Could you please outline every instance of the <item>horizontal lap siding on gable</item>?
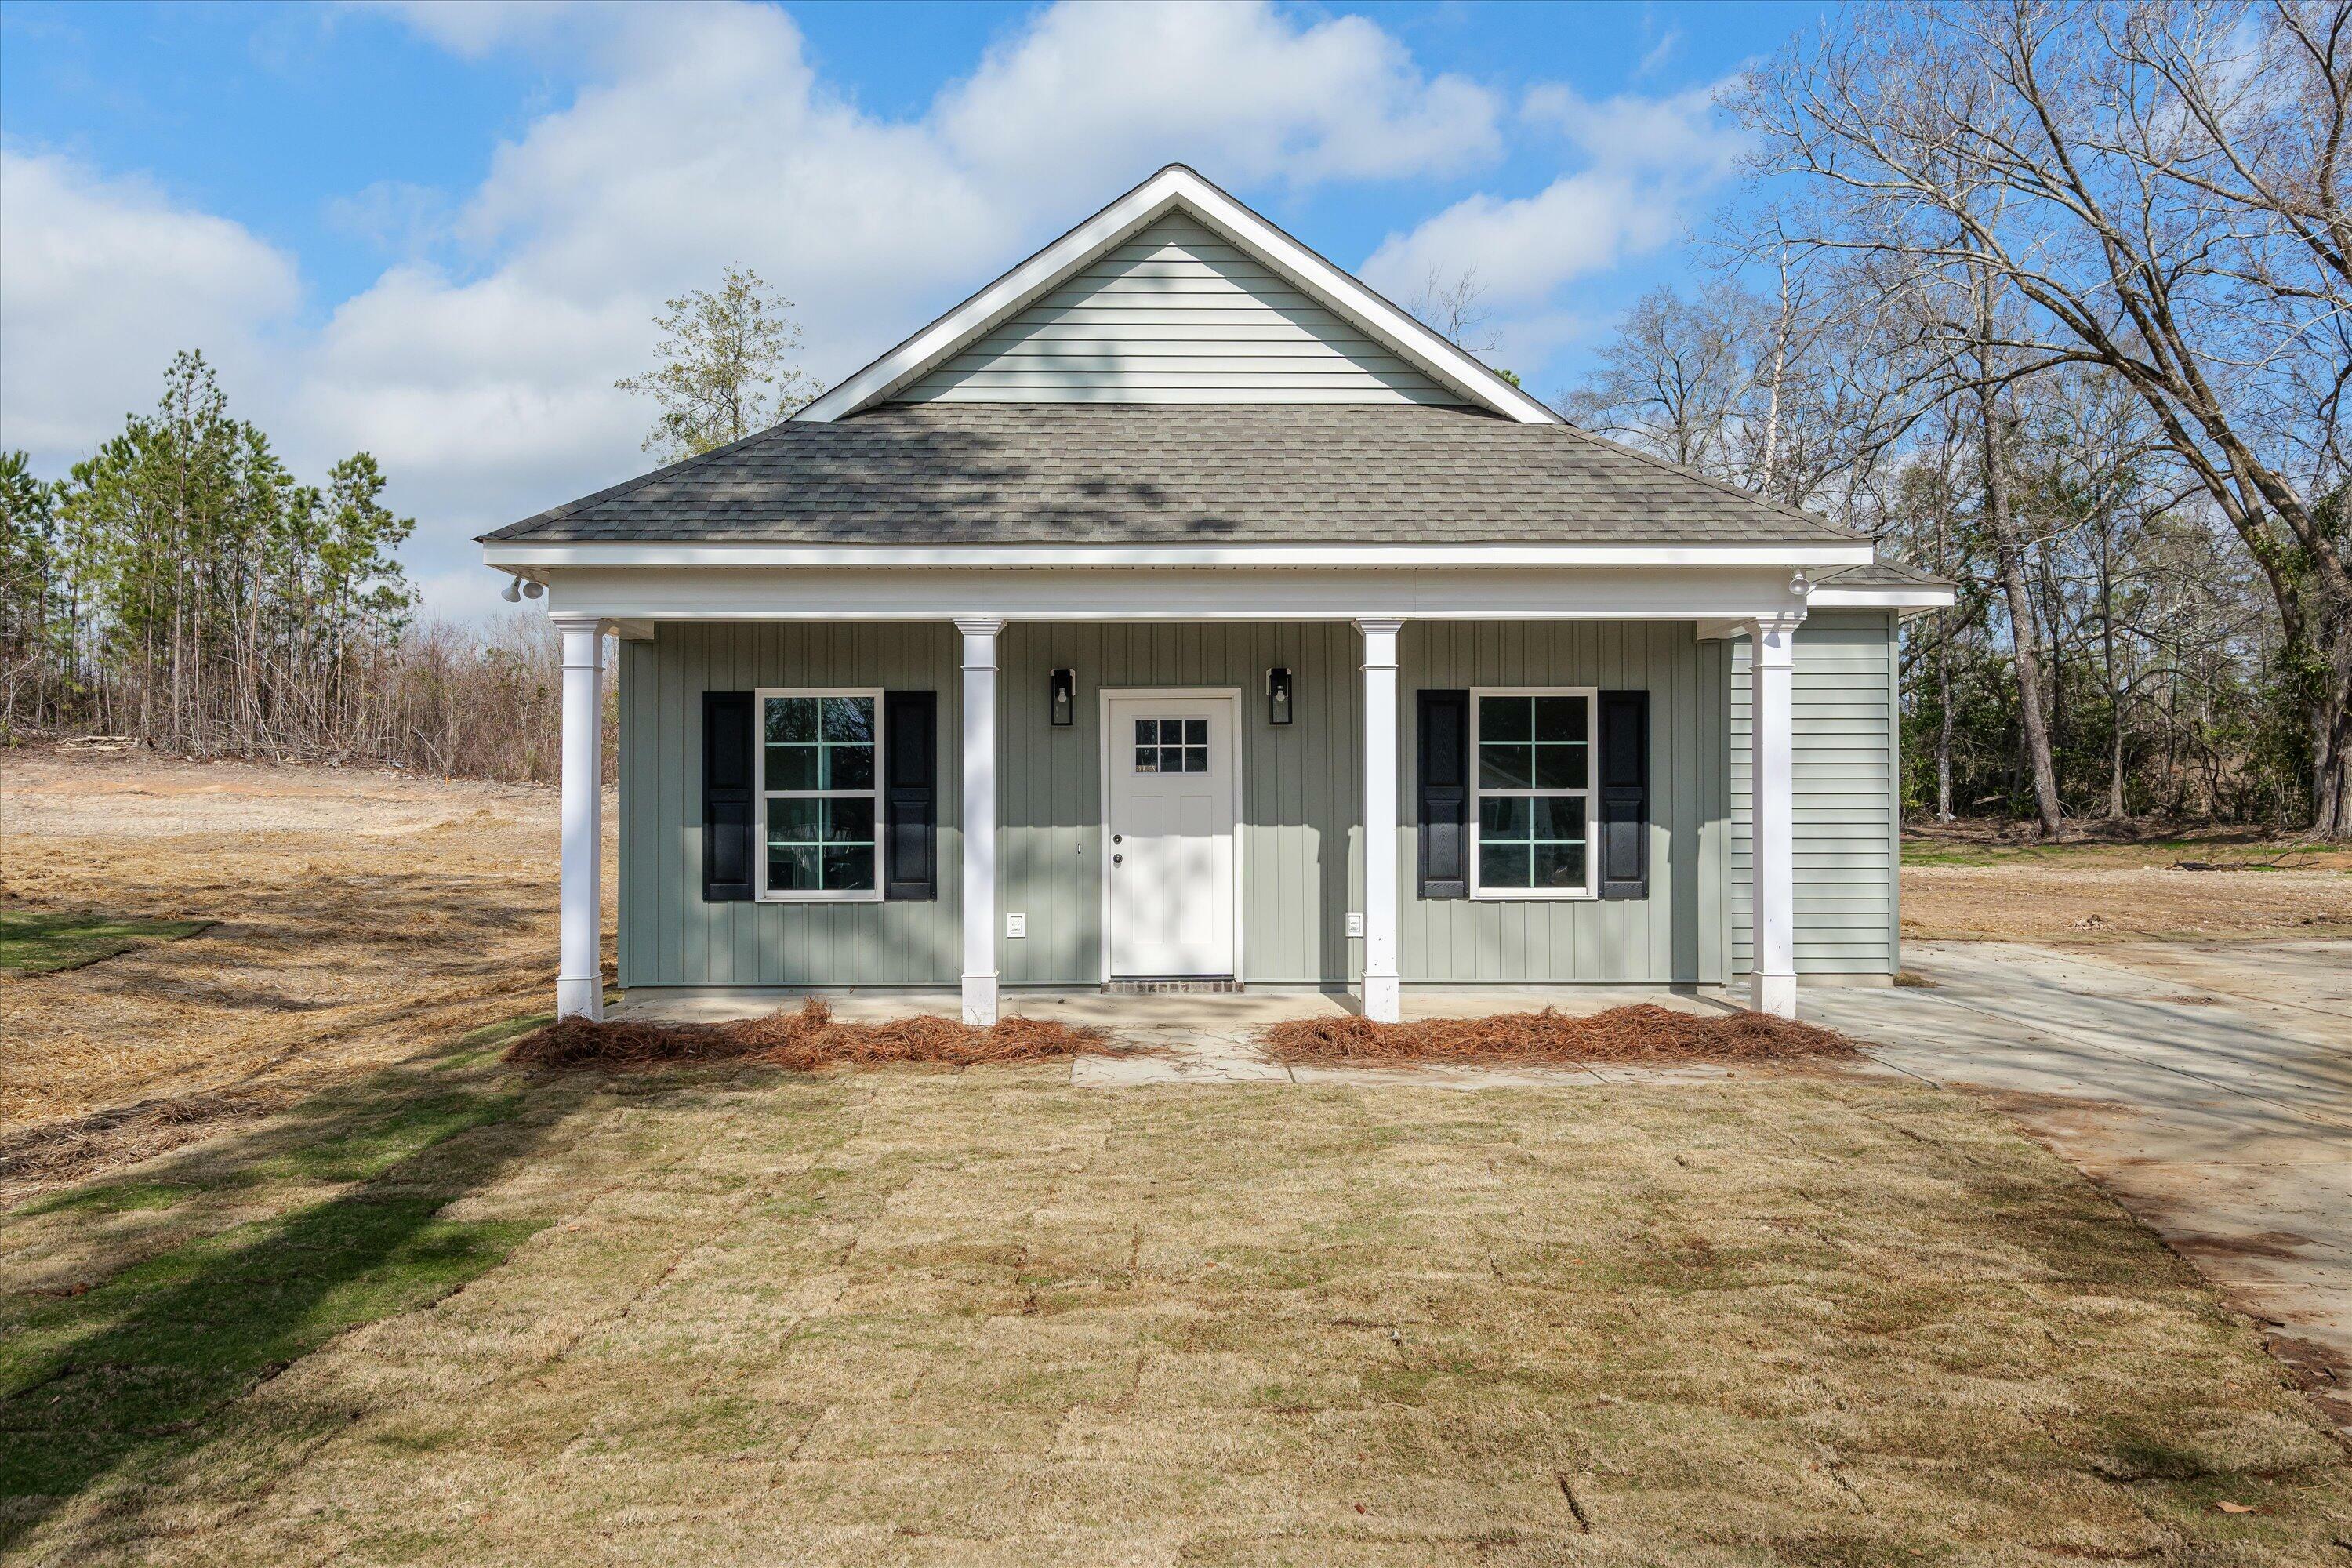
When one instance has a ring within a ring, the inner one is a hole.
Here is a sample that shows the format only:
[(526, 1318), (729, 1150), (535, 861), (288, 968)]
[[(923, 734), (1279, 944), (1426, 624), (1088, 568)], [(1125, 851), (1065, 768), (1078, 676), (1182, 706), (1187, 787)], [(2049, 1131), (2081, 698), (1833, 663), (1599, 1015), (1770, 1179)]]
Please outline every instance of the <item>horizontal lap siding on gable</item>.
[[(1800, 628), (1796, 648), (1794, 828), (1796, 959), (1799, 973), (1889, 973), (1895, 968), (1899, 824), (1895, 792), (1899, 721), (1890, 616), (1884, 612), (1816, 612)], [(1729, 645), (1733, 824), (1730, 909), (1734, 974), (1744, 973), (1751, 962), (1748, 723), (1748, 646), (1745, 638)]]
[[(1724, 667), (1717, 644), (1700, 644), (1689, 622), (1407, 622), (1400, 647), (1400, 964), (1405, 983), (1714, 983), (1724, 977), (1722, 903), (1728, 848)], [(1417, 892), (1416, 691), (1421, 689), (1570, 685), (1645, 690), (1651, 695), (1649, 898), (1621, 900), (1422, 900)]]
[[(617, 894), (622, 985), (954, 985), (961, 970), (960, 876), (960, 651), (955, 632), (948, 624), (662, 624), (652, 640), (622, 642), (619, 661), (620, 876)], [(702, 898), (702, 692), (828, 685), (932, 690), (939, 694), (938, 894), (936, 900), (858, 903), (706, 903)]]
[(1258, 262), (1196, 223), (1179, 218), (1150, 225), (898, 395), (903, 401), (960, 400), (1098, 402), (1386, 402), (1454, 404), (1463, 400)]

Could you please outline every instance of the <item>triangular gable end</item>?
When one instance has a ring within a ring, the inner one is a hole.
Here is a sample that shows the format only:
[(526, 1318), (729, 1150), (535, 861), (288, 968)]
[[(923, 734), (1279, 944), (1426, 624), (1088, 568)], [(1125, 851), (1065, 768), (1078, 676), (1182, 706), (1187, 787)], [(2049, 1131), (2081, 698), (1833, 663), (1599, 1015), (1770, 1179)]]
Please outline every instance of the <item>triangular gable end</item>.
[(1470, 405), (1526, 423), (1557, 423), (1558, 416), (1469, 355), (1185, 166), (1170, 165), (802, 410), (794, 418), (827, 422), (886, 401), (937, 399), (1089, 402), (1399, 402)]

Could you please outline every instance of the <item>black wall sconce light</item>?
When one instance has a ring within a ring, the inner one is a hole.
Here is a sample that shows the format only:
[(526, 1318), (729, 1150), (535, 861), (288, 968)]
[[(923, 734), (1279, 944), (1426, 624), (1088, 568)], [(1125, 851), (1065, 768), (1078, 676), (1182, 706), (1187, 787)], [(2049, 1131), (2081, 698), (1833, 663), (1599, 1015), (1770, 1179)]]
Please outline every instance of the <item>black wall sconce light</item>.
[(1075, 723), (1076, 694), (1075, 670), (1066, 668), (1052, 669), (1049, 678), (1049, 721), (1054, 726), (1067, 726)]
[(1271, 725), (1285, 726), (1292, 724), (1295, 706), (1292, 671), (1287, 667), (1276, 667), (1269, 669), (1267, 676), (1268, 721)]

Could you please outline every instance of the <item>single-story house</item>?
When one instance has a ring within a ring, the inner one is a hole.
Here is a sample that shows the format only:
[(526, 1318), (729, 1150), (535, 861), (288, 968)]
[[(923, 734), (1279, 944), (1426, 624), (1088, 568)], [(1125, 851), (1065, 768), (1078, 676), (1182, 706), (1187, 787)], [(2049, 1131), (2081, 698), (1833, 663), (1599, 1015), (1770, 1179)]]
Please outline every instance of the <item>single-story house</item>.
[(1754, 1005), (1789, 1015), (1799, 979), (1885, 980), (1897, 970), (1898, 618), (1952, 600), (1948, 584), (1874, 559), (1872, 542), (1811, 516), (1588, 434), (1187, 167), (1159, 172), (774, 427), (485, 535), (487, 563), (541, 585), (564, 652), (560, 1011), (599, 1016), (601, 666), (608, 633), (618, 647), (619, 983), (625, 987), (960, 988), (967, 1019), (993, 1021), (1008, 987), (1358, 987), (1369, 1016), (1395, 1018), (1401, 986), (1749, 983)]

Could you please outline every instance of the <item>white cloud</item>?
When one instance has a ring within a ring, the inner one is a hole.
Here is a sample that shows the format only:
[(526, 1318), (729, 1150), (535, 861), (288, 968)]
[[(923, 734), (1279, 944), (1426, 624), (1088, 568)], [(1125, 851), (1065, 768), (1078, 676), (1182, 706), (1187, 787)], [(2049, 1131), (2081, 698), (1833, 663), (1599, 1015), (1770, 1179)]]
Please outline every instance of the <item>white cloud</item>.
[(989, 52), (972, 78), (946, 95), (936, 114), (943, 138), (971, 166), (1008, 180), (1034, 180), (1037, 159), (1053, 155), (1055, 178), (1095, 189), (1116, 174), (1132, 177), (1169, 160), (1199, 161), (1206, 173), (1235, 180), (1366, 178), (1454, 172), (1498, 153), (1497, 103), (1487, 89), (1457, 76), (1423, 77), (1398, 41), (1363, 17), (1339, 17), (1303, 26), (1263, 5), (1058, 5)]
[(170, 356), (180, 348), (204, 349), (230, 380), (255, 378), (261, 367), (260, 338), (300, 303), (299, 281), (292, 260), (233, 221), (181, 207), (142, 179), (108, 179), (66, 156), (1, 149), (0, 154), (0, 444), (29, 449), (44, 468), (57, 468), (118, 427), (124, 413), (152, 407)]
[(1369, 282), (1399, 297), (1409, 298), (1433, 278), (1445, 281), (1474, 267), (1492, 305), (1522, 310), (1550, 300), (1564, 285), (1671, 242), (1685, 231), (1694, 201), (1730, 173), (1743, 146), (1738, 135), (1718, 121), (1711, 87), (1655, 98), (1624, 94), (1594, 103), (1559, 85), (1532, 89), (1521, 107), (1523, 123), (1560, 135), (1587, 163), (1530, 195), (1507, 198), (1481, 193), (1464, 198), (1406, 232), (1389, 236), (1362, 269)]

